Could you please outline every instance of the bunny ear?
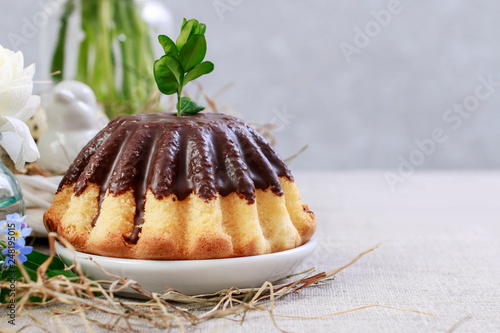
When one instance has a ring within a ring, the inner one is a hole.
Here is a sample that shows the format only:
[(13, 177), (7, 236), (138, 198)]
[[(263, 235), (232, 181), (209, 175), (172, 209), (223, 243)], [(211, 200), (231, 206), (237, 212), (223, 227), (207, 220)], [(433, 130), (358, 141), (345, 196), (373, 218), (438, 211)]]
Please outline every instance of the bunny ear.
[(75, 95), (71, 90), (67, 89), (61, 89), (56, 92), (54, 97), (57, 102), (64, 104), (68, 104), (77, 98), (76, 97)]

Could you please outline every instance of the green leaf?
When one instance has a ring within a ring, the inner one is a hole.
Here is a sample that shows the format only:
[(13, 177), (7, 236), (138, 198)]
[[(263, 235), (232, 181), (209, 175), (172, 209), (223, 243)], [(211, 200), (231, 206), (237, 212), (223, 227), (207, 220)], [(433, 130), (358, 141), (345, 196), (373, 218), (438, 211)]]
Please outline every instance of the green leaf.
[(204, 109), (204, 107), (197, 104), (186, 97), (182, 97), (182, 90), (185, 84), (213, 71), (214, 65), (210, 61), (203, 62), (206, 55), (207, 49), (206, 39), (204, 35), (206, 31), (206, 25), (199, 22), (195, 19), (186, 20), (184, 17), (180, 34), (175, 43), (169, 37), (162, 35), (158, 36), (159, 41), (165, 52), (165, 56), (157, 60), (154, 65), (154, 77), (160, 91), (164, 94), (169, 95), (177, 93), (177, 114), (194, 114)]
[[(24, 278), (17, 266), (11, 266), (2, 272), (0, 279), (4, 283), (8, 281), (24, 281)], [(11, 291), (8, 289), (1, 289), (0, 294), (0, 303), (6, 303), (10, 301), (9, 292)], [(32, 281), (36, 281), (37, 277), (36, 271), (25, 267), (26, 272)]]
[(190, 70), (202, 62), (206, 54), (207, 48), (206, 40), (204, 35), (198, 34), (194, 34), (183, 47), (180, 51), (180, 60), (183, 67), (186, 72)]
[(158, 39), (164, 50), (165, 54), (173, 57), (177, 59), (178, 59), (178, 50), (175, 43), (167, 36), (163, 35), (158, 35)]
[[(24, 281), (24, 278), (17, 266), (13, 267), (11, 266), (8, 270), (4, 271), (4, 275), (2, 275), (2, 280), (8, 279), (13, 273), (15, 275), (15, 279), (16, 281), (20, 281), (20, 280)], [(36, 268), (34, 269), (30, 267), (28, 267), (24, 265), (24, 267), (29, 277), (32, 281), (36, 281), (37, 279), (37, 275)], [(11, 272), (15, 271), (14, 272), (14, 273)]]
[(205, 107), (200, 105), (193, 101), (188, 97), (182, 97), (180, 101), (180, 112), (182, 113), (191, 114), (195, 114), (205, 109)]
[[(33, 252), (28, 255), (27, 256), (27, 260), (24, 264), (26, 267), (26, 264), (31, 264), (36, 266), (37, 268), (47, 260), (50, 256), (36, 251), (31, 251)], [(51, 263), (48, 268), (50, 270), (55, 270), (64, 269), (65, 267), (64, 263), (58, 258), (54, 257)]]
[(200, 77), (200, 76), (208, 74), (214, 70), (214, 65), (213, 63), (209, 61), (205, 61), (195, 67), (188, 72), (184, 78), (183, 84), (184, 86), (189, 82), (194, 80)]
[(165, 55), (156, 61), (154, 65), (154, 74), (159, 90), (163, 93), (167, 95), (173, 94), (177, 92), (178, 88), (182, 86), (184, 71), (181, 65), (177, 59), (167, 55)]
[(199, 33), (200, 34), (204, 35), (206, 31), (206, 25), (201, 23), (199, 25), (200, 28)]
[[(36, 282), (37, 278), (37, 270), (49, 257), (49, 256), (34, 250), (31, 254), (27, 255), (27, 261), (22, 264), (29, 277), (32, 281)], [(76, 278), (76, 276), (71, 270), (65, 270), (65, 265), (58, 257), (54, 257), (46, 272), (47, 276), (50, 277), (61, 275), (71, 278)], [(11, 280), (20, 281), (24, 281), (24, 278), (17, 266), (13, 266), (2, 271), (0, 275), (0, 281), (5, 282)], [(5, 303), (10, 301), (8, 294), (10, 290), (6, 289), (2, 289), (0, 292), (0, 301)], [(35, 303), (42, 302), (42, 298), (31, 296), (28, 301)], [(2, 255), (2, 259), (4, 259)]]
[[(63, 275), (69, 277), (73, 277), (77, 276), (70, 270), (65, 270), (65, 266), (63, 262), (58, 258), (54, 257), (46, 272), (47, 276), (50, 277), (59, 275)], [(25, 267), (36, 271), (40, 265), (44, 263), (49, 257), (48, 255), (35, 251), (34, 250), (31, 254), (27, 255), (27, 261), (23, 265)]]
[(190, 37), (200, 31), (199, 23), (196, 19), (192, 19), (183, 24), (183, 25), (181, 29), (181, 32), (176, 42), (176, 45), (179, 51), (185, 45)]
[(46, 273), (49, 278), (52, 277), (56, 276), (61, 275), (68, 277), (76, 277), (76, 275), (70, 270), (49, 270), (51, 271), (47, 271)]

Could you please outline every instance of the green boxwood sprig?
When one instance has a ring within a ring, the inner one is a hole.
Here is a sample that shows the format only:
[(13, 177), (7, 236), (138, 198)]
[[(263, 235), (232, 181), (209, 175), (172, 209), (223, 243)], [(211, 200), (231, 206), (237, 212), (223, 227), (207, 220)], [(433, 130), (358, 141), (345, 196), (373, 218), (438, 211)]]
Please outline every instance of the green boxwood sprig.
[(186, 114), (194, 114), (201, 111), (205, 108), (193, 101), (188, 97), (182, 97), (182, 89), (187, 83), (213, 71), (214, 67), (213, 63), (209, 61), (203, 61), (205, 57), (207, 49), (206, 40), (204, 34), (206, 30), (206, 25), (201, 23), (194, 19), (188, 20), (184, 19), (180, 34), (175, 43), (168, 36), (160, 35), (158, 39), (166, 54), (156, 61), (154, 65), (154, 74), (159, 90), (164, 94), (169, 95), (177, 93), (177, 115)]

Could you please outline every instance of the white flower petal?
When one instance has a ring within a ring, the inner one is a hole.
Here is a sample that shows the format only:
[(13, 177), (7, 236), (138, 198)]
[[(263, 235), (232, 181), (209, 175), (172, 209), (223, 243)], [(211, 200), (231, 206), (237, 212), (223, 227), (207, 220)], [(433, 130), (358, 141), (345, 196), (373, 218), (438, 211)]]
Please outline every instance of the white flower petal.
[(4, 86), (8, 86), (10, 81), (12, 81), (13, 73), (13, 69), (11, 63), (10, 65), (7, 61), (3, 62), (0, 58), (0, 88)]
[(7, 62), (8, 57), (8, 53), (11, 52), (13, 52), (7, 49), (5, 49), (1, 44), (0, 47), (0, 66)]
[(29, 78), (30, 82), (31, 82), (34, 76), (36, 68), (36, 65), (33, 63), (22, 70), (22, 77), (24, 77)]
[(24, 66), (24, 57), (22, 52), (20, 51), (18, 51), (18, 52), (10, 54), (10, 58), (13, 65), (14, 72), (14, 76), (18, 76), (22, 75), (23, 70)]
[(28, 99), (28, 100), (24, 106), (14, 117), (20, 120), (25, 122), (29, 120), (34, 114), (40, 105), (41, 100), (40, 96), (34, 95)]
[(34, 114), (40, 103), (40, 97), (36, 96), (32, 96), (33, 86), (33, 78), (35, 71), (35, 66), (34, 64), (24, 68), (24, 57), (22, 52), (14, 52), (5, 48), (0, 45), (0, 132), (2, 135), (0, 143), (11, 157), (18, 170), (24, 166), (25, 161), (34, 161), (39, 157), (39, 153), (28, 127), (24, 122), (28, 120)]
[(0, 92), (0, 115), (5, 116), (13, 116), (19, 112), (24, 106), (30, 97), (33, 89), (31, 85), (23, 85), (25, 86), (14, 87)]
[(8, 84), (2, 86), (1, 84), (0, 87), (0, 92), (10, 89), (11, 87), (28, 86), (33, 86), (33, 82), (31, 77), (27, 76), (26, 77), (22, 76), (24, 77), (19, 77), (10, 81)]
[[(19, 51), (16, 53), (8, 49), (1, 47), (0, 50), (0, 67), (3, 67), (0, 71), (0, 84), (7, 82), (20, 76), (23, 70), (24, 64), (24, 58), (22, 52)], [(4, 67), (7, 65), (8, 69)]]
[(6, 122), (1, 126), (0, 130), (2, 133), (2, 137), (0, 140), (0, 144), (7, 152), (15, 164), (17, 170), (21, 170), (26, 162), (34, 162), (40, 157), (38, 149), (32, 137), (28, 126), (22, 121), (12, 117), (2, 117)]
[(0, 144), (2, 147), (4, 149), (15, 163), (17, 159), (21, 157), (22, 147), (23, 142), (22, 141), (17, 133), (13, 132), (2, 132), (2, 135), (0, 139)]

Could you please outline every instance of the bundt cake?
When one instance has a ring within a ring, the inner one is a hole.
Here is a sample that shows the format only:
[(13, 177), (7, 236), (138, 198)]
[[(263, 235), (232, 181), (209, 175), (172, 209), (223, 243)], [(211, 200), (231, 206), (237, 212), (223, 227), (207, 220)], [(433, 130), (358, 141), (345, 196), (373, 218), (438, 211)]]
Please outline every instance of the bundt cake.
[(51, 207), (44, 215), (45, 227), (70, 241), (78, 251), (106, 256), (141, 259), (203, 259), (258, 255), (290, 249), (301, 245), (311, 239), (316, 227), (315, 215), (300, 200), (298, 189), (287, 166), (260, 134), (240, 119), (222, 114), (200, 114), (185, 116), (163, 113), (159, 114), (141, 114), (121, 116), (112, 121), (88, 143), (69, 168), (59, 186)]

